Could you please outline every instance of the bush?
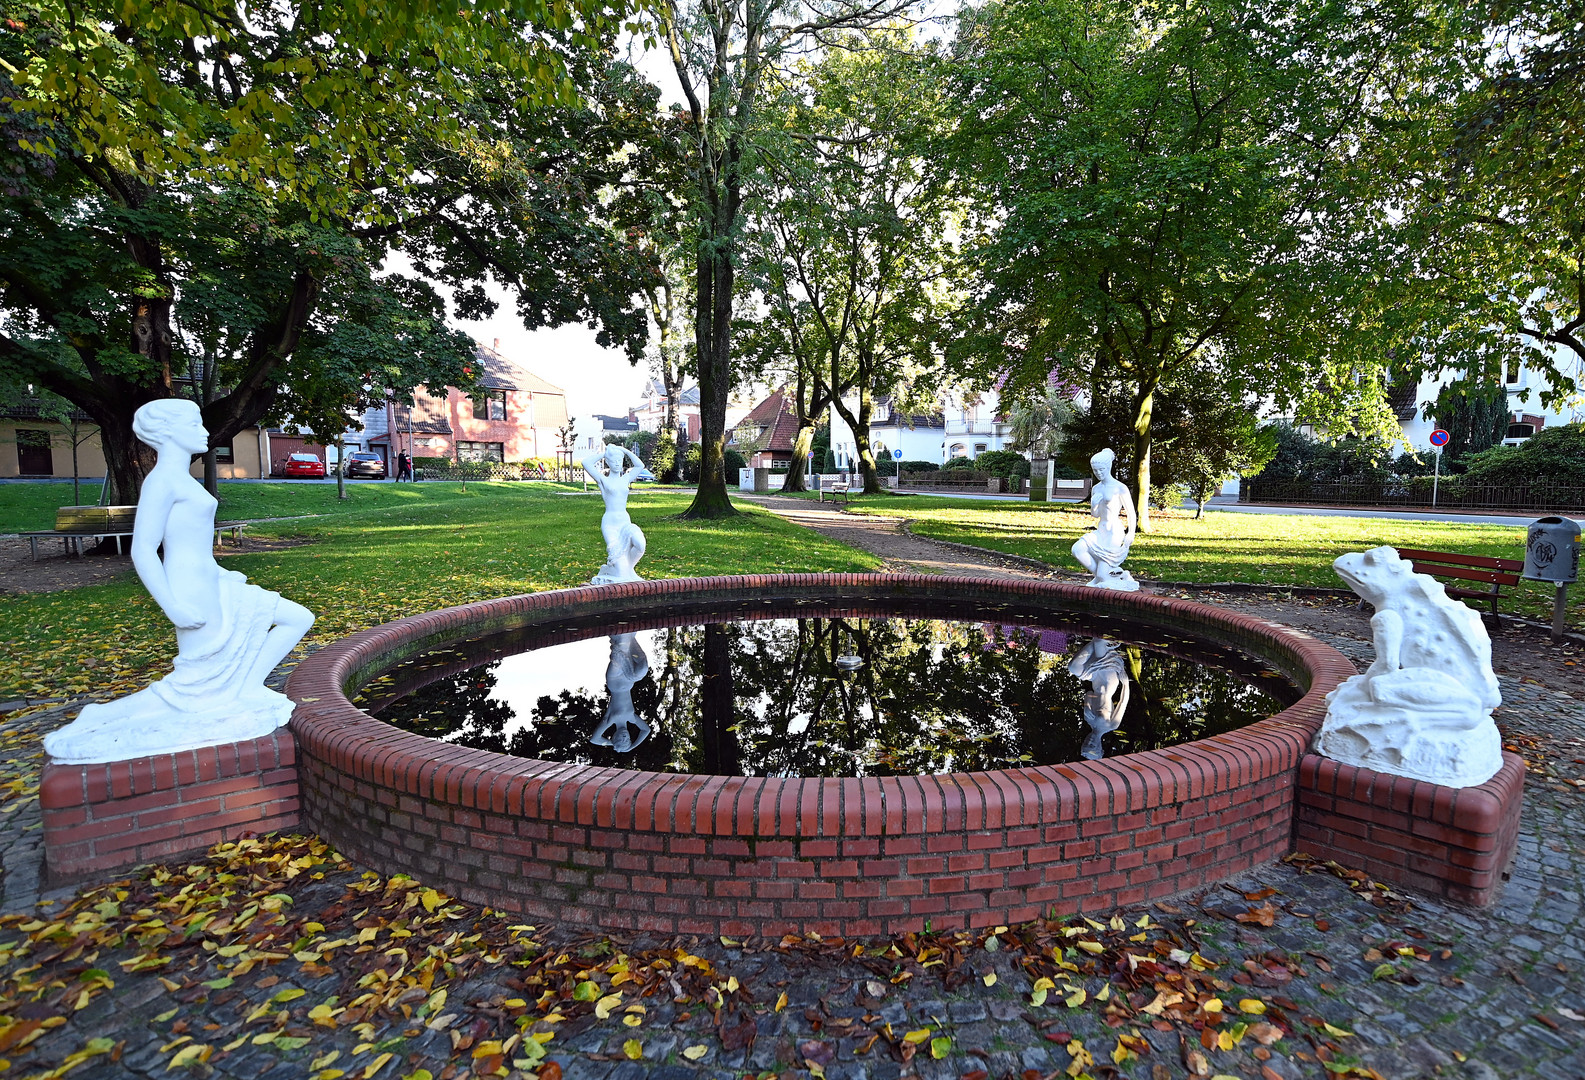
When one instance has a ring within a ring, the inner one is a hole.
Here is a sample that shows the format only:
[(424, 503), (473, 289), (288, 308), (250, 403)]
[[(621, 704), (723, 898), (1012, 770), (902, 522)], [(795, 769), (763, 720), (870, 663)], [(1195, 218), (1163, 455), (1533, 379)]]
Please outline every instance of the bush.
[(1498, 445), (1469, 456), (1464, 481), (1471, 486), (1493, 485), (1523, 487), (1535, 484), (1559, 484), (1578, 485), (1585, 481), (1585, 424), (1569, 424), (1540, 430), (1526, 442), (1514, 447)]
[(451, 459), (443, 456), (414, 456), (412, 459), (414, 467), (419, 468), (425, 467), (432, 468), (443, 468), (451, 463)]
[(748, 466), (746, 460), (741, 453), (734, 449), (728, 448), (724, 451), (724, 466), (727, 483), (735, 483), (739, 476), (740, 471)]
[(1017, 452), (1008, 450), (982, 452), (972, 463), (975, 469), (1003, 479), (1020, 480), (1030, 475), (1030, 462)]
[(898, 463), (898, 469), (902, 472), (910, 473), (929, 472), (937, 471), (941, 466), (935, 462), (919, 460), (906, 460)]
[(976, 468), (974, 460), (966, 457), (959, 456), (950, 459), (940, 466), (932, 466), (932, 468), (938, 468), (942, 470), (961, 469), (972, 469)]

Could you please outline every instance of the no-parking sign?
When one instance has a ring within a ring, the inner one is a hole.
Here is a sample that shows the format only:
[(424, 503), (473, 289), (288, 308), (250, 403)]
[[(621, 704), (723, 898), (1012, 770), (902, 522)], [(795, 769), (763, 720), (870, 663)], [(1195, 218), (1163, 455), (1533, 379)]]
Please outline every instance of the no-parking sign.
[(1429, 436), (1429, 440), (1432, 445), (1439, 448), (1444, 446), (1450, 441), (1450, 435), (1446, 430), (1438, 428), (1433, 431)]

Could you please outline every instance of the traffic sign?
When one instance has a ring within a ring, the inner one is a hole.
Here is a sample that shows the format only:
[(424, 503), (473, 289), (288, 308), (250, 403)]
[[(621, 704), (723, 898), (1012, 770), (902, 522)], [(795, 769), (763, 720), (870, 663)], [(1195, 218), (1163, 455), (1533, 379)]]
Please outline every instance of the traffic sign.
[(892, 456), (894, 460), (899, 461), (903, 460), (903, 452), (900, 448), (892, 450)]
[(1429, 436), (1429, 440), (1432, 445), (1439, 448), (1446, 445), (1450, 439), (1450, 435), (1446, 430), (1438, 428), (1433, 431)]

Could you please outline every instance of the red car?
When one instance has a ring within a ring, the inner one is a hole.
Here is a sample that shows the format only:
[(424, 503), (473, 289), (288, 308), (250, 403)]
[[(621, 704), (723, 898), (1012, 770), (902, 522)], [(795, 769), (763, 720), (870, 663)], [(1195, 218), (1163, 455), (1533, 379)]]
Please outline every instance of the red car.
[(289, 478), (322, 478), (327, 475), (324, 463), (315, 455), (307, 453), (294, 453), (289, 456), (284, 469), (284, 475)]

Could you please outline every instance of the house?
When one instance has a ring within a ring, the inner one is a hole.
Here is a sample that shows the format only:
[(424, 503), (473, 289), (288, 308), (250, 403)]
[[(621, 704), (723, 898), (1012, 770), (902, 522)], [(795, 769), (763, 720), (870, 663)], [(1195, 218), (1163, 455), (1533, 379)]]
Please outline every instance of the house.
[[(1576, 395), (1567, 402), (1548, 407), (1542, 404), (1541, 393), (1550, 388), (1550, 376), (1545, 372), (1527, 367), (1520, 356), (1509, 356), (1503, 372), (1509, 421), (1504, 442), (1510, 445), (1521, 443), (1549, 424), (1553, 425), (1577, 423), (1585, 419), (1585, 404)], [(1393, 387), (1390, 402), (1402, 426), (1402, 446), (1420, 453), (1430, 449), (1429, 434), (1439, 426), (1434, 415), (1426, 417), (1424, 406), (1435, 401), (1443, 387), (1457, 378), (1459, 372), (1445, 369), (1427, 376), (1416, 383)], [(1565, 352), (1560, 358), (1559, 368), (1579, 385), (1585, 377), (1585, 363)]]
[(499, 353), (499, 338), (494, 347), (476, 346), (475, 356), (480, 366), (479, 389), (468, 394), (449, 386), (442, 398), (418, 390), (412, 407), (392, 400), (364, 414), (362, 431), (350, 431), (344, 436), (347, 448), (381, 453), (390, 467), (399, 451), (406, 448), (416, 458), (441, 458), (461, 462), (517, 462), (532, 459), (554, 459), (560, 446), (560, 430), (570, 426), (565, 392)]
[(791, 462), (798, 426), (796, 412), (785, 390), (778, 390), (761, 401), (729, 430), (727, 447), (743, 455), (750, 467), (785, 467)]
[[(659, 432), (664, 425), (666, 400), (664, 385), (660, 380), (651, 378), (642, 390), (642, 403), (629, 409), (629, 415), (641, 430)], [(701, 427), (700, 392), (697, 382), (681, 387), (678, 395), (677, 426), (686, 430), (688, 442), (693, 443), (699, 442)], [(730, 431), (755, 405), (752, 397), (734, 392), (729, 398), (726, 413), (725, 426)]]
[[(70, 409), (63, 420), (44, 408), (38, 400), (25, 398), (0, 407), (0, 478), (81, 478), (99, 481), (106, 475), (106, 463), (97, 425), (82, 410)], [(216, 448), (217, 474), (221, 480), (260, 477), (260, 462), (270, 460), (270, 438), (264, 428), (251, 427), (237, 434), (228, 444)], [(198, 458), (192, 465), (192, 475), (203, 476), (203, 460)]]
[[(890, 397), (880, 397), (873, 402), (870, 429), (870, 444), (876, 459), (942, 462), (946, 431), (944, 414), (939, 411), (928, 413), (905, 413), (898, 410)], [(856, 461), (856, 442), (851, 429), (833, 404), (829, 410), (830, 444), (838, 469), (853, 469)], [(858, 402), (856, 395), (843, 400), (850, 412), (857, 413)], [(896, 450), (902, 450), (901, 459), (896, 456)]]
[(985, 452), (1009, 449), (1011, 440), (1010, 427), (1006, 414), (1000, 411), (998, 393), (994, 391), (965, 394), (960, 401), (948, 403), (944, 409), (943, 461), (961, 457), (972, 459)]

